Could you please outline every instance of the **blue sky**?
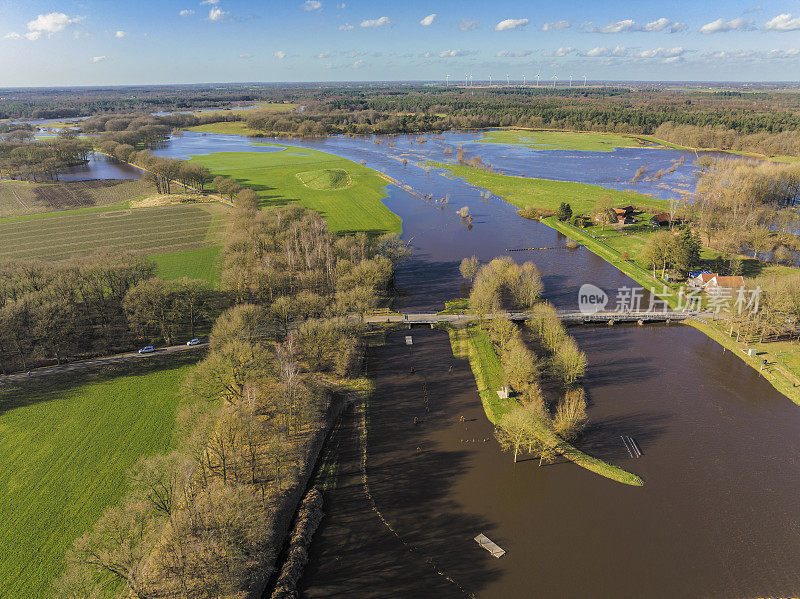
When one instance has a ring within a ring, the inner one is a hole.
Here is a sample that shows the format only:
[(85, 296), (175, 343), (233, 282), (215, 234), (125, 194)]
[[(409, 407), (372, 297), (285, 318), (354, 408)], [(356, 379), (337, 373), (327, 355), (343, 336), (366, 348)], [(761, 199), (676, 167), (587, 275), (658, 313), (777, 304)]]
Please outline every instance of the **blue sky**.
[(535, 80), (538, 71), (548, 81), (556, 73), (559, 78), (627, 80), (726, 80), (759, 81), (800, 79), (800, 2), (723, 1), (625, 2), (619, 0), (558, 2), (494, 1), (439, 1), (297, 0), (259, 2), (232, 0), (47, 1), (43, 0), (0, 0), (0, 86), (95, 85), (259, 81), (429, 80), (445, 78), (462, 81), (468, 72), (477, 80), (505, 78)]

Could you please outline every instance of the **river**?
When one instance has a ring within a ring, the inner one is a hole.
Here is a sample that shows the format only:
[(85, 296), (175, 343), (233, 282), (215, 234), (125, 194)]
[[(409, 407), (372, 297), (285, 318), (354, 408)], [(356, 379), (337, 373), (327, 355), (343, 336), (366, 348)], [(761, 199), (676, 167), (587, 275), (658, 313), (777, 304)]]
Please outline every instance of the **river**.
[[(362, 484), (358, 413), (349, 413), (334, 442), (339, 454), (338, 486), (326, 493), (326, 517), (311, 548), (311, 562), (301, 584), (304, 597), (677, 597), (719, 597), (798, 596), (800, 555), (795, 487), (800, 481), (800, 409), (772, 388), (758, 373), (693, 328), (674, 326), (577, 327), (570, 330), (588, 357), (587, 391), (591, 424), (579, 447), (644, 477), (644, 488), (620, 485), (565, 462), (541, 467), (533, 459), (513, 464), (510, 455), (501, 453), (484, 414), (468, 364), (452, 358), (446, 333), (416, 328), (412, 352), (398, 333), (368, 355), (368, 369), (377, 386), (368, 414), (367, 479), (375, 504), (368, 500)], [(442, 302), (463, 292), (457, 263), (472, 253), (484, 261), (514, 248), (564, 246), (565, 239), (546, 226), (517, 217), (514, 207), (465, 183), (413, 165), (418, 161), (443, 159), (445, 147), (460, 145), (506, 173), (588, 182), (668, 196), (661, 184), (688, 189), (693, 177), (690, 156), (669, 150), (632, 149), (603, 154), (565, 151), (543, 151), (475, 143), (476, 134), (427, 135), (425, 144), (410, 136), (290, 142), (362, 161), (420, 192), (451, 200), (446, 208), (435, 207), (392, 185), (384, 202), (403, 219), (403, 237), (414, 244), (414, 258), (397, 270), (401, 307), (408, 310), (442, 309)], [(515, 259), (533, 259), (543, 272), (546, 297), (559, 307), (575, 308), (578, 286), (589, 281), (609, 291), (636, 284), (599, 258), (582, 248), (513, 253)], [(154, 153), (177, 157), (220, 151), (275, 151), (239, 137), (185, 133)], [(644, 160), (654, 170), (671, 165), (683, 155), (686, 161), (666, 180), (638, 185), (629, 180)], [(495, 560), (471, 539), (482, 531), (508, 552)], [(638, 459), (629, 458), (620, 435), (632, 435), (644, 454)], [(471, 228), (454, 212), (467, 205), (475, 218)], [(431, 413), (422, 410), (423, 380), (430, 398)], [(377, 516), (376, 507), (395, 534)]]

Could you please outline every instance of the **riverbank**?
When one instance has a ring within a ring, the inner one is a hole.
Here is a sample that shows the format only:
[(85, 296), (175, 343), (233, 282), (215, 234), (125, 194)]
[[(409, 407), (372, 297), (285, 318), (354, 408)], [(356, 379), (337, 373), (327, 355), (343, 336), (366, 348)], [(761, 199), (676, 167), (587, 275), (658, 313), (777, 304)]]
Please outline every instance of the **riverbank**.
[[(774, 387), (800, 406), (800, 373), (793, 371), (790, 363), (800, 364), (800, 348), (796, 344), (782, 343), (780, 355), (772, 351), (772, 344), (765, 343), (749, 344), (738, 342), (726, 332), (724, 325), (708, 321), (704, 322), (694, 321), (687, 323), (696, 328), (721, 345), (755, 369)], [(630, 260), (623, 259), (620, 253), (590, 235), (587, 232), (550, 217), (541, 220), (542, 223), (556, 230), (582, 245), (623, 272), (645, 288), (656, 290), (656, 294), (674, 310), (678, 305), (677, 289), (636, 265)], [(745, 353), (744, 349), (755, 349), (757, 356), (750, 356)], [(767, 359), (767, 367), (762, 369), (763, 359)], [(669, 295), (660, 292), (665, 289), (669, 290)]]
[[(492, 424), (497, 425), (501, 417), (512, 409), (517, 401), (512, 398), (500, 399), (495, 391), (504, 385), (504, 378), (501, 363), (486, 333), (474, 325), (463, 329), (448, 328), (454, 357), (468, 360), (472, 369), (486, 416)], [(537, 435), (544, 445), (555, 449), (567, 459), (584, 468), (602, 476), (621, 483), (634, 486), (643, 486), (644, 481), (636, 475), (586, 454), (564, 440), (546, 426), (540, 426), (537, 430)]]

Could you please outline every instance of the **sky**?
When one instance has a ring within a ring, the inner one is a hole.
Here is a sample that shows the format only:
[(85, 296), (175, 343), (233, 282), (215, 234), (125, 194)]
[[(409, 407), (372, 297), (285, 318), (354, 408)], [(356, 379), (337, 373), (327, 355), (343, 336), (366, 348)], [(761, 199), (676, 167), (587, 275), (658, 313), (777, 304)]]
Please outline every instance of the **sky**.
[(440, 80), (462, 81), (471, 74), (475, 81), (501, 80), (553, 81), (583, 80), (714, 81), (798, 81), (800, 77), (800, 0), (755, 3), (759, 0), (590, 1), (548, 2), (516, 0), (474, 1), (288, 0), (278, 1), (204, 0), (72, 1), (68, 0), (0, 0), (0, 87), (235, 82)]

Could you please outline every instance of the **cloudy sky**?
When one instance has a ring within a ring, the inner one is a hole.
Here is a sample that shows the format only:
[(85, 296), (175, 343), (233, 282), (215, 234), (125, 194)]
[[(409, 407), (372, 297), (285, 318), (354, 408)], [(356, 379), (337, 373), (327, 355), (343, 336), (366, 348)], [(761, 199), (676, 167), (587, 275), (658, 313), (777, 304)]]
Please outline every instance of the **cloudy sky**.
[(795, 81), (800, 79), (800, 0), (756, 3), (733, 0), (631, 2), (626, 0), (547, 2), (515, 0), (477, 1), (283, 0), (279, 1), (205, 0), (72, 1), (0, 0), (0, 86), (90, 85), (262, 81), (428, 80), (439, 79), (463, 80), (468, 72), (477, 80), (527, 77), (528, 82), (552, 77), (627, 80), (694, 80)]

